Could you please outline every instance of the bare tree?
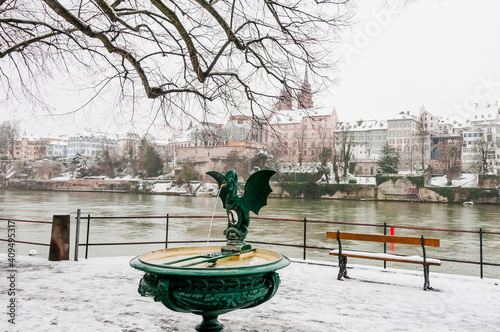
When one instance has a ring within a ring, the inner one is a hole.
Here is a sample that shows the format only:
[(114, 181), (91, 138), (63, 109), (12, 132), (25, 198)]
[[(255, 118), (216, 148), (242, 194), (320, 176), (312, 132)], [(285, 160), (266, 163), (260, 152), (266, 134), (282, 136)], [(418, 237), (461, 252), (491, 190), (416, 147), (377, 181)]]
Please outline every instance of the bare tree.
[(20, 132), (19, 122), (7, 120), (0, 124), (0, 150), (4, 151), (6, 155), (14, 157), (14, 145), (15, 141), (19, 138)]
[(346, 179), (354, 150), (354, 138), (350, 132), (346, 129), (336, 134), (336, 140), (333, 151), (334, 155), (334, 160), (337, 164), (337, 168), (339, 165), (342, 169), (342, 176)]
[[(212, 114), (223, 111), (235, 113), (243, 109), (255, 117), (262, 117), (266, 108), (273, 104), (281, 86), (294, 93), (300, 92), (301, 78), (305, 67), (320, 85), (328, 82), (332, 67), (335, 62), (332, 40), (351, 17), (349, 0), (246, 1), (240, 0), (197, 0), (191, 1), (169, 0), (70, 0), (66, 1), (50, 0), (34, 1), (0, 0), (0, 85), (7, 95), (19, 99), (29, 97), (34, 108), (44, 103), (44, 84), (48, 79), (61, 82), (63, 77), (83, 82), (93, 92), (73, 111), (92, 106), (96, 97), (102, 94), (114, 101), (113, 108), (123, 103), (120, 115), (130, 108), (126, 116), (137, 117), (138, 109), (129, 105), (149, 104), (147, 116), (148, 122), (161, 117), (169, 124), (176, 119), (190, 120), (195, 109), (202, 110), (202, 121)], [(146, 98), (155, 102), (145, 103)]]
[(493, 160), (495, 151), (493, 143), (483, 139), (475, 142), (474, 149), (480, 174), (488, 174), (490, 171), (489, 167), (491, 163), (490, 160)]

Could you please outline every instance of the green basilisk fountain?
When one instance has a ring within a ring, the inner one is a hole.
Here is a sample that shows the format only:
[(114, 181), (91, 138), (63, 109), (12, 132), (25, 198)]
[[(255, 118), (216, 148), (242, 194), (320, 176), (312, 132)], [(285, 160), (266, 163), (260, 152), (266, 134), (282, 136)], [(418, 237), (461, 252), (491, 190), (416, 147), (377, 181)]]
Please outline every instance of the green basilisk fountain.
[(218, 322), (218, 316), (237, 309), (250, 308), (261, 304), (273, 297), (278, 288), (280, 280), (276, 270), (286, 267), (290, 262), (286, 257), (272, 251), (254, 248), (245, 242), (250, 220), (250, 211), (256, 214), (267, 204), (267, 199), (272, 190), (268, 181), (277, 172), (273, 170), (260, 170), (251, 175), (245, 185), (243, 196), (238, 196), (238, 176), (233, 169), (224, 174), (212, 171), (207, 173), (217, 181), (219, 188), (219, 194), (228, 217), (228, 225), (224, 233), (228, 242), (223, 246), (191, 247), (157, 250), (135, 257), (130, 263), (132, 267), (146, 272), (139, 285), (139, 293), (144, 296), (150, 296), (172, 310), (180, 312), (188, 312), (201, 315), (204, 320), (194, 328), (199, 332), (222, 331), (223, 325)]

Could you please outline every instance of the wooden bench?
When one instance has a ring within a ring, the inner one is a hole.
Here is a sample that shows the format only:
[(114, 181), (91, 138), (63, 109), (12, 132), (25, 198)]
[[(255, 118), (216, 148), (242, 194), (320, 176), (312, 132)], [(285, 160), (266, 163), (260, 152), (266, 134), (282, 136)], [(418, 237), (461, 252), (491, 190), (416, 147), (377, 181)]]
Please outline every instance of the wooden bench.
[[(343, 277), (348, 279), (346, 267), (348, 257), (407, 263), (419, 264), (423, 265), (424, 273), (424, 290), (432, 289), (429, 282), (429, 265), (441, 266), (441, 261), (438, 259), (426, 258), (425, 246), (440, 247), (440, 240), (438, 239), (419, 237), (409, 237), (395, 236), (340, 232), (338, 229), (337, 232), (326, 232), (326, 238), (337, 239), (338, 243), (338, 249), (332, 250), (329, 254), (338, 256), (339, 262), (339, 268), (338, 281)], [(423, 253), (422, 257), (418, 256), (408, 256), (385, 253), (378, 253), (361, 251), (347, 250), (343, 250), (341, 240), (367, 241), (372, 242), (388, 243), (414, 245), (421, 245)]]

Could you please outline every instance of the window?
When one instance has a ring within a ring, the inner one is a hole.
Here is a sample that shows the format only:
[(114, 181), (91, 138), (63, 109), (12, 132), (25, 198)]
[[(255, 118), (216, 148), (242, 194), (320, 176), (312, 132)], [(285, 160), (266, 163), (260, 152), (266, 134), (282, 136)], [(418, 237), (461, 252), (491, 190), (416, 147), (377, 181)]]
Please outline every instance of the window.
[(397, 139), (397, 144), (402, 144), (402, 139)]

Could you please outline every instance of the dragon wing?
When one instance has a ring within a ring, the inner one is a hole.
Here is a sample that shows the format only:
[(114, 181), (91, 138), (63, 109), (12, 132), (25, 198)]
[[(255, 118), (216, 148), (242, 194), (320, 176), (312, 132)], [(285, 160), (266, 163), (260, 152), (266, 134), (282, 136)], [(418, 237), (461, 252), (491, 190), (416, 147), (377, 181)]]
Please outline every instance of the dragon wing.
[(272, 190), (269, 184), (269, 179), (277, 172), (274, 170), (259, 170), (250, 176), (246, 183), (244, 188), (245, 192), (241, 199), (246, 207), (251, 211), (257, 214), (261, 208), (267, 204), (267, 199)]
[(228, 186), (221, 188), (221, 186), (225, 180), (225, 176), (221, 173), (214, 171), (210, 171), (205, 174), (212, 176), (217, 182), (218, 184), (218, 195), (221, 199), (223, 203), (223, 207), (226, 208), (226, 198), (229, 191), (227, 187)]

